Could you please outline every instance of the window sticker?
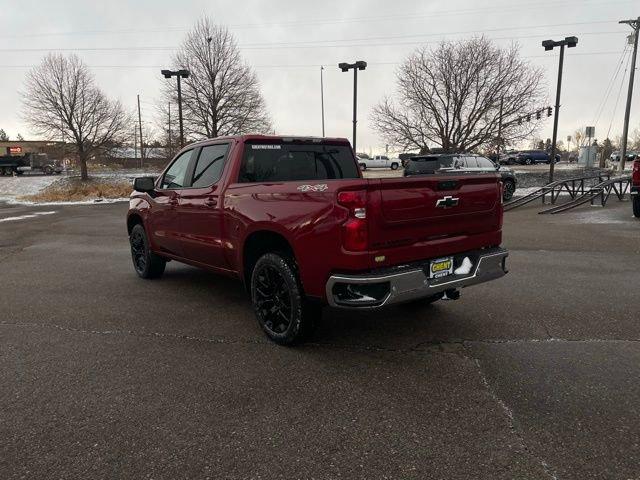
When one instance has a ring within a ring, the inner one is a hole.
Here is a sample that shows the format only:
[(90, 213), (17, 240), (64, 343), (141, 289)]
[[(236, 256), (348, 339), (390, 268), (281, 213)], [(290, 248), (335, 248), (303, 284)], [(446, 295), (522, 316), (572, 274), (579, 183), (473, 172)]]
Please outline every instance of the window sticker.
[(252, 149), (267, 150), (277, 150), (281, 149), (281, 145), (258, 144), (252, 144), (251, 147)]

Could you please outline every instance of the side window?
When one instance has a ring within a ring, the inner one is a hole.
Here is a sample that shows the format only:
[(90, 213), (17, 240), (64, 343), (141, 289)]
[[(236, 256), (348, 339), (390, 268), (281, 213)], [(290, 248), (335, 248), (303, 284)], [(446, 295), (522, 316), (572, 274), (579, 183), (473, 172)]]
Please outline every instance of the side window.
[(166, 172), (161, 183), (161, 189), (179, 189), (188, 186), (186, 178), (189, 164), (193, 150), (186, 151), (177, 158)]
[(464, 157), (454, 157), (453, 160), (453, 168), (456, 169), (462, 169), (467, 168), (466, 163), (465, 165)]
[(478, 157), (476, 158), (479, 167), (485, 170), (495, 170), (496, 168), (495, 164), (488, 159), (483, 157)]
[(476, 157), (467, 156), (466, 158), (465, 156), (466, 162), (466, 164), (467, 168), (477, 169), (479, 166), (478, 162)]
[(226, 155), (228, 148), (228, 144), (221, 144), (217, 145), (211, 145), (203, 147), (199, 156), (195, 169), (191, 187), (198, 188), (207, 187), (216, 183), (220, 178), (225, 163)]

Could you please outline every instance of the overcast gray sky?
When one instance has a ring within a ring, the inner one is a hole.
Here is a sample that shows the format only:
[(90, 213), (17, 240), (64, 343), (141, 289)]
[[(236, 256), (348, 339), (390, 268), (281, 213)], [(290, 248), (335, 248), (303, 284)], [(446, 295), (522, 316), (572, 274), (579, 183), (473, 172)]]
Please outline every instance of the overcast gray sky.
[[(358, 151), (383, 152), (384, 143), (371, 128), (369, 114), (373, 105), (384, 95), (394, 93), (396, 65), (419, 45), (482, 34), (503, 45), (518, 41), (523, 56), (545, 69), (550, 102), (554, 97), (558, 52), (545, 52), (539, 43), (546, 38), (560, 39), (572, 34), (579, 37), (579, 47), (567, 51), (559, 137), (563, 139), (578, 127), (594, 123), (608, 89), (610, 93), (596, 124), (596, 137), (604, 138), (611, 125), (611, 138), (621, 133), (626, 85), (621, 89), (622, 71), (610, 88), (631, 29), (616, 22), (640, 15), (639, 0), (560, 0), (554, 1), (506, 0), (392, 1), (384, 0), (316, 1), (286, 0), (257, 1), (151, 0), (134, 1), (116, 0), (97, 2), (82, 0), (0, 0), (2, 27), (0, 35), (0, 124), (13, 138), (19, 133), (29, 140), (36, 137), (21, 120), (19, 92), (29, 66), (36, 65), (49, 49), (73, 49), (91, 68), (104, 92), (134, 110), (138, 93), (142, 96), (143, 124), (153, 124), (154, 107), (163, 81), (158, 69), (171, 66), (171, 54), (195, 20), (204, 14), (229, 27), (236, 36), (246, 62), (255, 68), (278, 134), (321, 135), (319, 66), (324, 64), (326, 135), (351, 137), (352, 95), (352, 74), (341, 73), (335, 65), (341, 61), (367, 60), (369, 67), (359, 75), (359, 118)], [(632, 129), (640, 125), (640, 91), (636, 92), (631, 115)], [(548, 119), (540, 136), (550, 137), (552, 122)], [(615, 115), (614, 106), (621, 91)]]

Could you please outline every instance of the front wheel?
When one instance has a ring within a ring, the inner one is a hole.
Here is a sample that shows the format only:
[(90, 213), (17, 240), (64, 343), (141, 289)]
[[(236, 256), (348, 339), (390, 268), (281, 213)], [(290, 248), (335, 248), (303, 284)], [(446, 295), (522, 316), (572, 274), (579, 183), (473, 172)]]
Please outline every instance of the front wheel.
[(53, 169), (52, 167), (47, 165), (43, 167), (43, 173), (46, 175), (52, 175), (53, 173)]
[(510, 180), (506, 180), (503, 185), (503, 201), (507, 201), (511, 200), (515, 192), (516, 188), (515, 184), (514, 182)]
[(391, 165), (391, 169), (393, 170), (397, 170), (399, 167), (398, 163), (394, 162)]
[(275, 253), (267, 253), (258, 259), (252, 272), (251, 279), (251, 296), (254, 309), (257, 319), (262, 329), (272, 341), (281, 345), (293, 345), (305, 339), (311, 331), (315, 322), (321, 314), (320, 306), (310, 305), (304, 296), (293, 259), (285, 254)]
[(135, 271), (141, 278), (148, 279), (158, 278), (163, 274), (166, 266), (166, 260), (153, 253), (150, 249), (148, 239), (143, 225), (138, 224), (133, 227), (129, 237), (130, 241), (132, 259)]
[(524, 162), (527, 165), (531, 165), (533, 162), (534, 161), (530, 158), (526, 158)]
[(360, 165), (361, 170), (364, 171), (365, 171), (367, 167), (366, 168), (366, 164), (362, 163)]
[(640, 197), (636, 195), (633, 199), (633, 213), (634, 217), (639, 218), (640, 218)]

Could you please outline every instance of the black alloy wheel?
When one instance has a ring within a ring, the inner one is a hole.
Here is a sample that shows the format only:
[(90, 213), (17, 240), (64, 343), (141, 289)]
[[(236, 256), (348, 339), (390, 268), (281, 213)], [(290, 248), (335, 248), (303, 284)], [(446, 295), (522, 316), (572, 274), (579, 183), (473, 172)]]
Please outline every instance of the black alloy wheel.
[(292, 298), (284, 278), (280, 271), (270, 264), (264, 264), (256, 271), (255, 302), (264, 327), (274, 334), (281, 335), (289, 328), (292, 322), (293, 305)]
[(292, 345), (305, 339), (311, 332), (314, 325), (321, 315), (321, 307), (317, 305), (311, 305), (306, 299), (298, 276), (295, 260), (285, 253), (266, 253), (259, 258), (254, 267), (251, 276), (251, 296), (256, 317), (261, 327), (268, 337), (275, 342), (282, 345)]
[(150, 279), (160, 277), (164, 272), (166, 265), (166, 261), (152, 252), (149, 247), (149, 243), (144, 228), (141, 224), (137, 224), (133, 228), (130, 234), (130, 243), (132, 259), (135, 271), (141, 278)]

